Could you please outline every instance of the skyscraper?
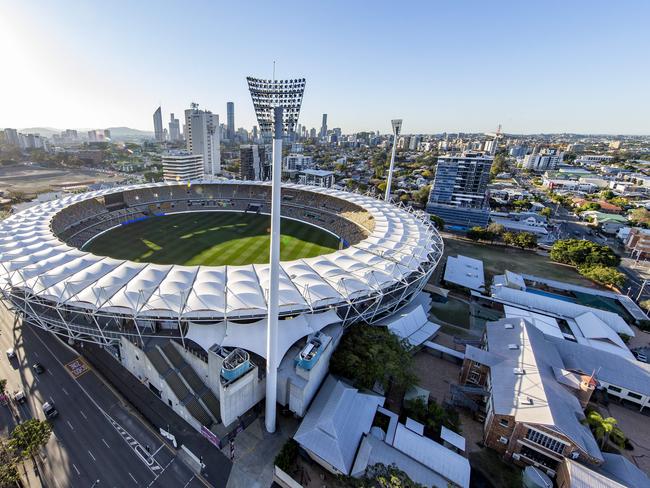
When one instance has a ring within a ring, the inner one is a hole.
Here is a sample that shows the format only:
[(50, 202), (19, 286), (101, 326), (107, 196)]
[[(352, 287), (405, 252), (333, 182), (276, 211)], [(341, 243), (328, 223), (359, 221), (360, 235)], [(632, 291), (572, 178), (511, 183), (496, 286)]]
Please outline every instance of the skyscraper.
[(234, 106), (234, 102), (227, 102), (227, 139), (233, 142), (235, 135), (235, 125)]
[(203, 155), (204, 167), (206, 176), (215, 176), (221, 172), (220, 153), (219, 116), (209, 111), (199, 110), (198, 104), (192, 103), (190, 109), (185, 110), (185, 124), (187, 149), (190, 153)]
[(163, 175), (163, 180), (172, 182), (179, 181), (187, 181), (204, 179), (204, 171), (203, 156), (199, 154), (194, 155), (184, 151), (171, 151), (162, 155)]
[(467, 226), (486, 226), (489, 218), (489, 209), (487, 205), (487, 187), (493, 158), (479, 153), (468, 153), (457, 156), (447, 156), (438, 158), (436, 173), (427, 204), (427, 211), (440, 217), (448, 224)]
[(324, 140), (327, 136), (327, 114), (323, 114), (322, 117), (322, 123), (319, 137)]
[(181, 140), (180, 125), (179, 119), (175, 118), (173, 113), (170, 114), (169, 131), (169, 137), (172, 142), (176, 142)]
[(270, 143), (272, 138), (273, 114), (273, 108), (277, 106), (283, 107), (283, 127), (284, 133), (288, 138), (292, 135), (298, 121), (305, 84), (305, 79), (277, 80), (269, 80), (247, 77), (248, 84), (262, 137), (265, 143)]
[(155, 140), (159, 142), (164, 142), (164, 136), (162, 118), (162, 113), (160, 105), (153, 114), (154, 130)]
[(266, 163), (265, 150), (264, 146), (252, 145), (242, 145), (240, 148), (240, 178), (243, 180), (267, 180), (269, 177), (269, 165)]

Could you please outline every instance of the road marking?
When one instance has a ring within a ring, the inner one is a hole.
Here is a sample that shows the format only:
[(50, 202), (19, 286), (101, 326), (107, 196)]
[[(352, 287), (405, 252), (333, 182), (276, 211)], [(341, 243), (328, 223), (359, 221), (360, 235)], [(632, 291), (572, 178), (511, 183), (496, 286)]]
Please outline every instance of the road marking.
[(103, 437), (102, 439), (101, 439), (104, 444), (109, 448), (110, 448), (110, 446)]
[(53, 376), (53, 374), (48, 368), (47, 373), (51, 376)]
[(70, 429), (74, 431), (74, 428), (70, 422), (71, 421), (66, 420), (66, 423), (69, 425)]
[(87, 420), (87, 417), (85, 413), (81, 410), (80, 411), (80, 412), (83, 418)]
[(151, 455), (152, 458), (164, 447), (166, 446), (164, 444), (160, 444), (162, 445), (152, 454)]
[(69, 374), (75, 379), (77, 379), (90, 370), (89, 366), (83, 358), (79, 356), (73, 360), (65, 364), (65, 367)]
[(137, 481), (130, 472), (128, 472), (129, 475), (133, 480), (137, 485), (138, 483)]
[(67, 395), (65, 396), (69, 396), (69, 394), (65, 388), (61, 387), (61, 389), (64, 393), (65, 394)]
[(75, 464), (72, 464), (73, 467), (77, 474), (78, 475), (80, 475), (80, 471), (78, 469)]
[(187, 488), (192, 481), (195, 477), (193, 474), (192, 476), (187, 482), (184, 486), (183, 488)]
[(96, 459), (90, 450), (87, 451), (93, 460), (94, 461), (96, 461)]

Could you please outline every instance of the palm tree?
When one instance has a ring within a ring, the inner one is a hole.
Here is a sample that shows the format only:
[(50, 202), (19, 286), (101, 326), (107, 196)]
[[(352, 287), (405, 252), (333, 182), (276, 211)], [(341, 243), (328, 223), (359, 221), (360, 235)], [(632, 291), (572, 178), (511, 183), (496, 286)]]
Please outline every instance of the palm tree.
[(615, 443), (621, 447), (624, 446), (626, 438), (622, 430), (617, 425), (617, 420), (612, 417), (604, 417), (595, 410), (587, 411), (586, 421), (595, 437), (599, 440), (601, 449), (603, 449), (606, 444), (611, 438)]

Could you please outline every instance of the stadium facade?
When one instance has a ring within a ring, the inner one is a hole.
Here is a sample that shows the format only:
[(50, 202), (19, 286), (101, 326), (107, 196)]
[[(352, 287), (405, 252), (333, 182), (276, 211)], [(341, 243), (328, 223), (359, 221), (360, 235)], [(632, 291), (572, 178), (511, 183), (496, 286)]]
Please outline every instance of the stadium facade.
[[(156, 183), (116, 188), (75, 195), (37, 205), (6, 219), (0, 225), (0, 290), (23, 324), (43, 328), (71, 341), (90, 341), (104, 346), (124, 366), (197, 429), (217, 436), (264, 397), (269, 264), (225, 267), (166, 265), (120, 260), (84, 252), (84, 245), (102, 232), (156, 215), (198, 211), (216, 211), (270, 213), (271, 191), (270, 183), (237, 181), (207, 182), (197, 181), (190, 184)], [(329, 358), (346, 326), (359, 322), (373, 323), (405, 306), (422, 290), (442, 256), (443, 242), (425, 214), (389, 204), (370, 196), (322, 188), (285, 184), (282, 191), (282, 216), (324, 229), (340, 238), (341, 249), (327, 255), (281, 262), (278, 347), (278, 402), (301, 416), (327, 372)]]

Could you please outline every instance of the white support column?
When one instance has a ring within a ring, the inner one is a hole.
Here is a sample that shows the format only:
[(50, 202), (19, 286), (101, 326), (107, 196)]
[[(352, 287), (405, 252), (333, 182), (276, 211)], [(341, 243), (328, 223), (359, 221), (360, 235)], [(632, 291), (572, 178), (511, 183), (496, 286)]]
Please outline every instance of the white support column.
[(266, 355), (266, 383), (265, 422), (267, 432), (274, 433), (276, 428), (277, 367), (278, 366), (277, 349), (279, 298), (280, 246), (281, 184), (281, 174), (283, 123), (283, 107), (274, 107), (274, 133), (272, 159), (272, 196), (271, 219), (270, 258), (269, 293), (268, 300), (267, 334)]
[(396, 151), (397, 139), (399, 136), (401, 129), (402, 119), (393, 119), (391, 122), (393, 130), (394, 139), (392, 148), (390, 165), (389, 170), (387, 181), (385, 196), (385, 201), (390, 201), (390, 196), (394, 163)]

